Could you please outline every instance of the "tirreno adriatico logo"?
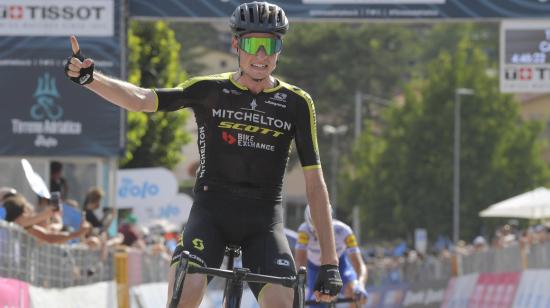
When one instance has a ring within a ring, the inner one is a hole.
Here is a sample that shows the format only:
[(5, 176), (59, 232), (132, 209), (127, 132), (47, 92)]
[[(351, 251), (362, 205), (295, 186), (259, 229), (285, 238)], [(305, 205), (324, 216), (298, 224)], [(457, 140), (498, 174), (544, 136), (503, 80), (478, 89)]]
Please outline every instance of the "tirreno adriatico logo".
[[(61, 97), (56, 85), (56, 79), (46, 72), (37, 79), (37, 85), (33, 95), (34, 101), (30, 107), (29, 113), (30, 119), (11, 118), (12, 130), (12, 134), (20, 136), (34, 136), (33, 146), (37, 148), (54, 148), (61, 144), (59, 141), (66, 138), (62, 136), (75, 135), (81, 135), (83, 128), (81, 122), (64, 119), (64, 110), (59, 104)], [(29, 140), (25, 138), (21, 140)]]
[(56, 104), (55, 99), (59, 98), (60, 96), (56, 86), (56, 79), (50, 76), (49, 73), (44, 73), (43, 77), (39, 77), (37, 87), (33, 96), (36, 100), (36, 103), (31, 108), (30, 113), (33, 120), (41, 120), (48, 119), (53, 121), (58, 120), (63, 116), (63, 108)]

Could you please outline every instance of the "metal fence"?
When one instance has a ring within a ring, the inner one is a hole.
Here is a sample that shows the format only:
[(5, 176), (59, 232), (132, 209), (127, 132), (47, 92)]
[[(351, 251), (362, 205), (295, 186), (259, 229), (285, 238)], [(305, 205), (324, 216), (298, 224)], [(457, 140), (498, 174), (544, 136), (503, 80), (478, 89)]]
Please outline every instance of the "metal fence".
[[(30, 235), (23, 229), (17, 225), (0, 220), (0, 277), (17, 279), (28, 282), (35, 286), (53, 288), (61, 288), (89, 284), (104, 281), (115, 280), (114, 255), (114, 250), (103, 253), (99, 250), (92, 250), (79, 245), (55, 245), (42, 243)], [(168, 263), (166, 259), (139, 251), (129, 251), (128, 256), (128, 275), (133, 276), (132, 285), (152, 282), (167, 281)]]

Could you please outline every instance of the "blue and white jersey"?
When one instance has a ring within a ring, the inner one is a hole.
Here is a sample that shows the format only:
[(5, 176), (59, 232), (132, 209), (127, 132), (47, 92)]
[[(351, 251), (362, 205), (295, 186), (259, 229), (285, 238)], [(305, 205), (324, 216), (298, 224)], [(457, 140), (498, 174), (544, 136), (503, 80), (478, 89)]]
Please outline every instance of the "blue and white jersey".
[[(298, 237), (295, 249), (298, 250), (307, 250), (308, 261), (318, 266), (321, 266), (321, 258), (320, 243), (313, 230), (304, 221), (298, 229)], [(360, 252), (356, 239), (351, 228), (346, 224), (340, 221), (333, 219), (333, 224), (335, 239), (336, 251), (339, 258), (345, 253)]]

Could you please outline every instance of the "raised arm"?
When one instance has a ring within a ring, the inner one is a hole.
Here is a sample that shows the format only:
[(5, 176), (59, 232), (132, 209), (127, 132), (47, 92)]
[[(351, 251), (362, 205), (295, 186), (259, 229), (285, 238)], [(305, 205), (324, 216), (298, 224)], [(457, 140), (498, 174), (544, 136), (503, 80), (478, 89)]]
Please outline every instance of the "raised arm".
[(66, 75), (72, 79), (75, 83), (83, 85), (105, 99), (114, 104), (130, 111), (141, 111), (152, 112), (157, 110), (157, 99), (156, 95), (152, 89), (147, 89), (136, 86), (128, 82), (109, 77), (98, 72), (94, 72), (94, 65), (93, 60), (89, 58), (85, 59), (81, 56), (79, 44), (75, 36), (71, 36), (70, 39), (73, 54), (65, 67)]

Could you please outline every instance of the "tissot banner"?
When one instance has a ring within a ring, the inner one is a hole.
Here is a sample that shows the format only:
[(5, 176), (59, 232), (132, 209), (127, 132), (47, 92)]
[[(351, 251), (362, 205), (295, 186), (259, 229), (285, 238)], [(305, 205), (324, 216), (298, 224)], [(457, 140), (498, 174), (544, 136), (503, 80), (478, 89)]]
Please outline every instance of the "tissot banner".
[[(546, 0), (273, 0), (269, 2), (279, 4), (291, 18), (306, 19), (348, 19), (352, 18), (363, 19), (411, 19), (466, 18), (470, 19), (497, 18), (546, 17), (550, 16), (550, 2)], [(163, 17), (186, 18), (227, 18), (238, 4), (247, 1), (209, 0), (129, 0), (130, 12), (132, 17), (156, 18)]]
[(0, 115), (0, 155), (9, 156), (115, 156), (121, 153), (124, 121), (121, 110), (67, 79), (63, 72), (64, 61), (71, 53), (69, 35), (76, 35), (83, 53), (95, 60), (96, 68), (109, 75), (120, 76), (122, 68), (122, 41), (125, 37), (121, 15), (122, 0), (0, 0), (0, 87), (2, 111)]

